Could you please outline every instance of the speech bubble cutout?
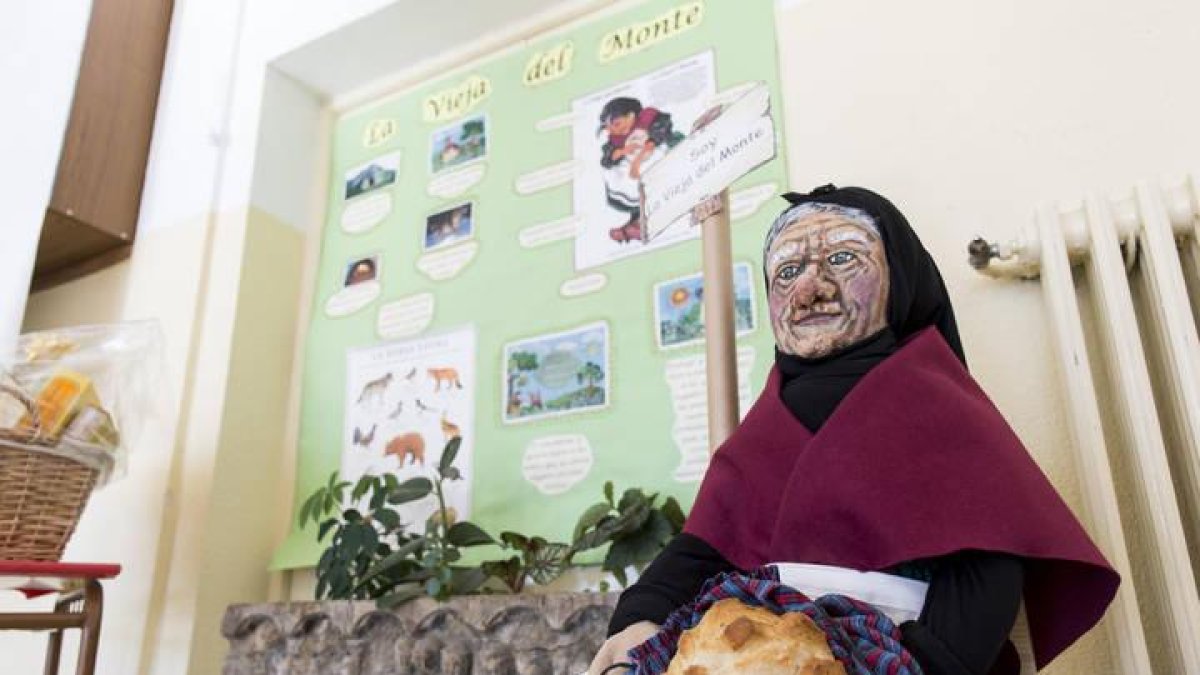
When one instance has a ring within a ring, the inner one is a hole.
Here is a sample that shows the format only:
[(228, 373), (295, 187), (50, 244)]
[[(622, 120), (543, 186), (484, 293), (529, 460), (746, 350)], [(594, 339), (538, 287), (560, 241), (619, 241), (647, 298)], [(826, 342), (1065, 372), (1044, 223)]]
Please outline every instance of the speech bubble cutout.
[(571, 182), (575, 177), (577, 164), (575, 160), (568, 160), (520, 176), (516, 179), (515, 188), (519, 195), (529, 195)]
[(442, 198), (450, 198), (459, 196), (478, 183), (484, 177), (486, 170), (486, 163), (480, 163), (440, 175), (429, 182), (427, 190), (431, 196)]
[(608, 280), (607, 276), (602, 273), (592, 273), (570, 279), (564, 282), (560, 287), (560, 294), (568, 298), (577, 297), (600, 291), (606, 286)]
[(562, 128), (567, 128), (573, 126), (577, 117), (574, 112), (569, 112), (563, 114), (557, 115), (542, 119), (535, 123), (535, 129), (540, 132), (544, 132)]
[(774, 182), (769, 182), (733, 192), (730, 196), (730, 219), (736, 221), (753, 215), (768, 201), (777, 193), (778, 185)]
[(432, 322), (435, 303), (434, 296), (430, 293), (422, 293), (384, 304), (380, 307), (377, 322), (377, 333), (381, 338), (390, 339), (409, 337), (423, 332)]
[(585, 478), (589, 473), (593, 465), (593, 453), (588, 440), (585, 436), (577, 434), (568, 434), (536, 438), (528, 444), (522, 458), (522, 473), (525, 479), (545, 495), (556, 495), (565, 493)]
[(417, 262), (418, 269), (432, 280), (441, 281), (455, 277), (474, 259), (478, 251), (479, 246), (478, 242), (472, 241), (432, 253), (422, 255)]
[(518, 234), (518, 240), (521, 246), (528, 249), (544, 246), (555, 242), (574, 239), (579, 233), (583, 219), (576, 215), (572, 215), (565, 218), (529, 226), (521, 230)]
[(556, 389), (566, 386), (576, 380), (576, 375), (583, 363), (572, 351), (557, 349), (543, 357), (540, 367), (536, 372), (536, 378), (543, 386), (552, 389)]
[(344, 288), (336, 293), (328, 299), (325, 305), (326, 314), (331, 317), (343, 317), (363, 309), (381, 295), (381, 284), (377, 281), (367, 281)]
[[(707, 382), (705, 358), (702, 354), (670, 360), (665, 365), (664, 373), (671, 395), (672, 409), (675, 417), (672, 429), (672, 437), (681, 456), (680, 463), (673, 472), (672, 476), (677, 482), (688, 483), (698, 482), (703, 476), (709, 461), (709, 438), (707, 424)], [(737, 349), (738, 392), (740, 413), (744, 417), (751, 402), (752, 391), (749, 382), (749, 374), (754, 364), (756, 351), (752, 347), (744, 346)]]
[(340, 223), (343, 231), (353, 234), (365, 232), (375, 227), (382, 222), (393, 209), (393, 200), (391, 194), (384, 192), (357, 199), (347, 205), (342, 214)]

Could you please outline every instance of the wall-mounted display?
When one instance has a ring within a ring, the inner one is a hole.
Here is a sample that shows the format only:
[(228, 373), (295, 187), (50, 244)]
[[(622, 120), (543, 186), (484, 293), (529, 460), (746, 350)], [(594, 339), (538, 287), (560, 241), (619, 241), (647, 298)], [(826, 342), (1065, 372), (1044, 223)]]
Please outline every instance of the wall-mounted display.
[[(394, 474), (402, 480), (426, 474), (451, 436), (463, 438), (453, 507), (490, 531), (514, 530), (568, 540), (576, 520), (610, 480), (691, 502), (707, 464), (700, 229), (682, 216), (649, 244), (643, 243), (638, 184), (640, 175), (685, 139), (701, 114), (761, 81), (779, 101), (773, 0), (738, 2), (650, 0), (616, 12), (604, 11), (343, 113), (335, 121), (330, 147), (327, 210), (305, 351), (296, 495), (307, 495), (337, 470), (349, 481), (366, 472)], [(745, 404), (764, 380), (773, 342), (756, 311), (765, 306), (761, 281), (745, 262), (761, 257), (761, 238), (775, 210), (763, 207), (788, 185), (783, 160), (776, 158), (730, 187), (740, 388)], [(294, 532), (275, 558), (277, 567), (311, 566), (320, 551), (312, 532)], [(418, 529), (429, 505), (416, 503), (407, 515)]]

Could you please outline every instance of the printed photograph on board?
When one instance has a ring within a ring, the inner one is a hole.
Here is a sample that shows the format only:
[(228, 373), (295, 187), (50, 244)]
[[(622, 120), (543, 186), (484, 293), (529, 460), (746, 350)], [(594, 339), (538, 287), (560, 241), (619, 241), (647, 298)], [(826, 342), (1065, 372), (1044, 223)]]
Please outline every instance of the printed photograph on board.
[[(659, 349), (667, 349), (702, 343), (704, 338), (703, 281), (701, 272), (655, 284), (654, 291), (656, 339)], [(748, 263), (736, 263), (733, 270), (735, 332), (739, 337), (754, 331), (756, 322), (752, 268)]]
[(344, 288), (379, 280), (379, 254), (365, 257), (357, 257), (349, 261), (345, 267), (342, 286)]
[(504, 349), (504, 423), (514, 423), (605, 408), (610, 400), (609, 355), (609, 338), (607, 322), (600, 322), (566, 331), (534, 337), (507, 344)]
[(397, 181), (400, 153), (391, 153), (374, 159), (363, 165), (355, 167), (344, 173), (344, 197), (348, 200), (392, 185)]
[(643, 244), (639, 184), (641, 175), (683, 140), (716, 92), (713, 52), (707, 51), (574, 101), (573, 153), (578, 166), (574, 192), (575, 213), (584, 223), (576, 239), (575, 266), (581, 270), (697, 237), (700, 231), (683, 217), (650, 244)]
[(431, 146), (430, 167), (433, 174), (444, 170), (468, 164), (482, 159), (486, 156), (488, 148), (487, 127), (486, 115), (479, 114), (434, 131), (431, 137)]
[(439, 212), (427, 217), (424, 236), (424, 250), (429, 251), (472, 238), (474, 234), (473, 203), (468, 202)]
[[(455, 463), (464, 479), (446, 482), (446, 500), (460, 518), (470, 517), (474, 442), (475, 332), (468, 326), (448, 333), (347, 351), (347, 361), (341, 477), (352, 482), (364, 475), (394, 475), (402, 482), (417, 477), (432, 478), (447, 442), (454, 438), (463, 439)], [(397, 507), (404, 522), (423, 523), (436, 507), (433, 496)]]

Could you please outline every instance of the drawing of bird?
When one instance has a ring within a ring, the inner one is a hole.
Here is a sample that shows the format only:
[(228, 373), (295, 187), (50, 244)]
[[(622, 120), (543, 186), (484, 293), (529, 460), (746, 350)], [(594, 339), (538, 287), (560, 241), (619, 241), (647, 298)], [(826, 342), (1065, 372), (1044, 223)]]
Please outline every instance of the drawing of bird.
[(353, 444), (367, 448), (372, 443), (376, 432), (377, 425), (372, 425), (370, 431), (364, 434), (359, 428), (355, 427), (353, 434)]

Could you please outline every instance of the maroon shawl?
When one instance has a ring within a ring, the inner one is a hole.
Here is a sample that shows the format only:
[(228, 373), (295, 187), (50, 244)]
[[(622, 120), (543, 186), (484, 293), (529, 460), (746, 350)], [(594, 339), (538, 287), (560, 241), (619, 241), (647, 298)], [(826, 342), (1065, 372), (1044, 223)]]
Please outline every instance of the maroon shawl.
[(971, 549), (1012, 554), (1025, 558), (1025, 603), (1037, 667), (1042, 668), (1100, 620), (1120, 580), (997, 410), (934, 328), (919, 331), (892, 356), (865, 374), (814, 436), (786, 409), (779, 396), (780, 376), (773, 368), (763, 393), (730, 439), (717, 449), (684, 530), (705, 540), (739, 568), (748, 569), (772, 562), (798, 562), (833, 565), (863, 570), (882, 570), (903, 562)]

